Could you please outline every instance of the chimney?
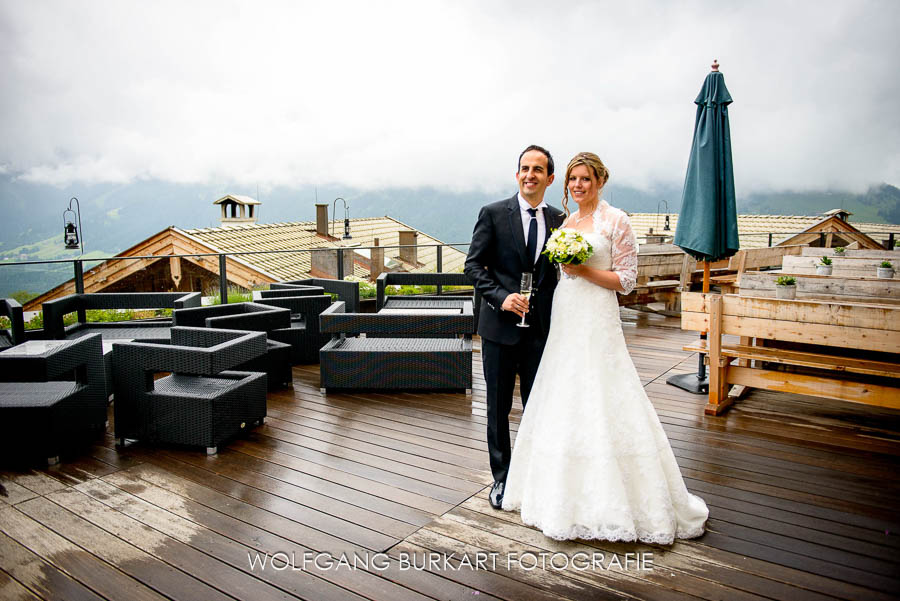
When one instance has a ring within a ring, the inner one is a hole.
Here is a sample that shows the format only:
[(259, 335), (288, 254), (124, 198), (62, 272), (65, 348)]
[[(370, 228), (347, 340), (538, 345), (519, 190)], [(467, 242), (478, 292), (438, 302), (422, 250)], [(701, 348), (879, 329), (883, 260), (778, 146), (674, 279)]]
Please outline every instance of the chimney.
[[(314, 277), (322, 277), (330, 279), (336, 279), (338, 274), (338, 253), (337, 249), (319, 249), (310, 251), (311, 267), (310, 273)], [(343, 251), (343, 272), (345, 277), (350, 276), (354, 274), (354, 261), (355, 253), (352, 248), (345, 248)]]
[(849, 222), (849, 218), (853, 213), (849, 211), (840, 208), (838, 209), (833, 209), (826, 212), (823, 214), (827, 217), (835, 216), (845, 222)]
[(323, 204), (316, 203), (316, 231), (318, 235), (324, 236), (328, 237), (328, 207), (327, 203)]
[(417, 247), (416, 249), (418, 232), (414, 230), (401, 230), (399, 233), (399, 245), (408, 247), (400, 248), (399, 256), (402, 261), (417, 265)]
[(216, 205), (220, 205), (221, 209), (221, 215), (220, 219), (222, 225), (237, 224), (252, 224), (257, 223), (260, 202), (248, 196), (236, 195), (227, 195), (213, 202)]
[(370, 264), (371, 280), (375, 281), (384, 270), (384, 249), (380, 247), (380, 242), (379, 238), (374, 238), (373, 245), (375, 247), (370, 250)]

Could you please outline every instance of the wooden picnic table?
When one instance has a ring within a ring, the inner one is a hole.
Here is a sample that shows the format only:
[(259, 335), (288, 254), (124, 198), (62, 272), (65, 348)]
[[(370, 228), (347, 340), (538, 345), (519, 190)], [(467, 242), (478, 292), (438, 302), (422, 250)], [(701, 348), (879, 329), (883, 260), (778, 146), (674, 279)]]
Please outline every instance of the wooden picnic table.
[[(728, 395), (732, 385), (773, 390), (900, 409), (900, 306), (895, 304), (855, 303), (838, 300), (789, 300), (731, 295), (682, 293), (682, 329), (708, 332), (708, 340), (685, 345), (684, 349), (708, 354), (710, 370), (709, 401), (706, 414), (718, 415), (734, 402), (737, 395)], [(739, 336), (738, 344), (724, 336)]]

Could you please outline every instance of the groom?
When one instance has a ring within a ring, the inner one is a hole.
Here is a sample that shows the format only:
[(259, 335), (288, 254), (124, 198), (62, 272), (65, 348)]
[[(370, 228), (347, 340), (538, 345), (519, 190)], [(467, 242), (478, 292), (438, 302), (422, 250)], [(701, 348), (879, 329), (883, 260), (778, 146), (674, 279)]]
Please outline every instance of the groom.
[[(558, 228), (563, 222), (563, 214), (543, 201), (545, 189), (554, 181), (554, 164), (550, 152), (539, 146), (531, 145), (520, 154), (516, 176), (519, 192), (510, 198), (486, 205), (480, 211), (465, 265), (465, 273), (482, 296), (478, 332), (482, 339), (482, 359), (487, 391), (487, 434), (490, 463), (494, 481), (489, 497), (491, 506), (498, 510), (501, 506), (511, 453), (508, 419), (517, 373), (519, 377), (523, 407), (527, 401), (549, 331), (552, 296), (557, 283), (557, 272), (545, 256), (540, 254), (552, 228)], [(522, 272), (533, 272), (533, 290), (530, 303), (519, 293)], [(528, 328), (516, 327), (525, 312)]]

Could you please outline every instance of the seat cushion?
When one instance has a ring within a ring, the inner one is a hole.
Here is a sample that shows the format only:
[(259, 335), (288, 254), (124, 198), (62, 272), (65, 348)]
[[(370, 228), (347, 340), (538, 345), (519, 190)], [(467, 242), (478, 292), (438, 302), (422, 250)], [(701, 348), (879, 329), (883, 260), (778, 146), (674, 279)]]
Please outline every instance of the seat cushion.
[(50, 407), (84, 388), (74, 381), (53, 381), (51, 382), (0, 382), (0, 409), (13, 408), (31, 408)]
[(159, 379), (154, 382), (154, 391), (158, 394), (173, 396), (189, 396), (195, 398), (207, 398), (211, 399), (219, 396), (222, 392), (240, 385), (240, 381), (233, 378), (203, 377), (179, 374), (172, 374)]

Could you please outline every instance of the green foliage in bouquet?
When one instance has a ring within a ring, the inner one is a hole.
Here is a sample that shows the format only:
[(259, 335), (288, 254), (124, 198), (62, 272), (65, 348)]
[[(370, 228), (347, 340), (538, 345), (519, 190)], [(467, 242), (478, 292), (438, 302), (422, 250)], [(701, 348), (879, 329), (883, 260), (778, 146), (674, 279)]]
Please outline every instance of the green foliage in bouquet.
[(889, 261), (883, 261), (880, 265), (881, 269), (882, 268), (890, 269), (893, 268), (892, 263)]

